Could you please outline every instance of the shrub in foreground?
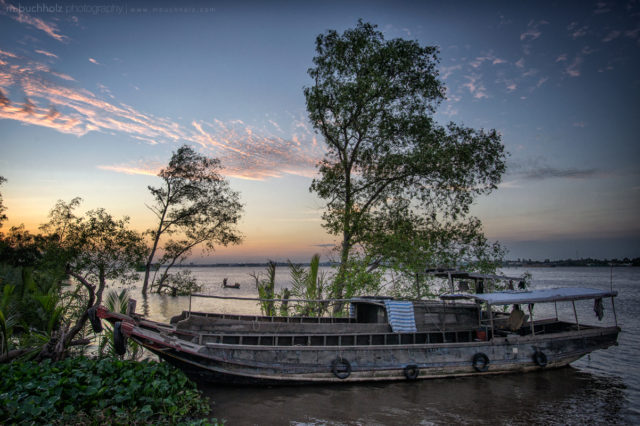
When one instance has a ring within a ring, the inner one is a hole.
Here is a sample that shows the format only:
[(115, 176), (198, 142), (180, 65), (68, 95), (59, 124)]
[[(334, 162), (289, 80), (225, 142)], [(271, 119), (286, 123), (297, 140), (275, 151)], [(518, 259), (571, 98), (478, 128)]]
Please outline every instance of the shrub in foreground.
[(95, 359), (76, 357), (57, 362), (46, 361), (39, 363), (29, 362), (5, 364), (0, 366), (0, 423), (24, 422), (81, 423), (170, 423), (189, 422), (202, 423), (209, 411), (209, 406), (195, 386), (182, 372), (165, 363), (146, 361), (142, 362), (124, 361), (113, 358)]

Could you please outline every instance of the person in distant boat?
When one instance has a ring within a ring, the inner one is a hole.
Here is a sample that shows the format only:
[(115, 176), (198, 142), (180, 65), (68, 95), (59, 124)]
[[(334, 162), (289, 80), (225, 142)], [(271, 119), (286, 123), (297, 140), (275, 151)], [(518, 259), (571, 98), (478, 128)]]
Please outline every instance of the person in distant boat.
[(223, 280), (223, 287), (227, 287), (228, 279), (226, 276)]

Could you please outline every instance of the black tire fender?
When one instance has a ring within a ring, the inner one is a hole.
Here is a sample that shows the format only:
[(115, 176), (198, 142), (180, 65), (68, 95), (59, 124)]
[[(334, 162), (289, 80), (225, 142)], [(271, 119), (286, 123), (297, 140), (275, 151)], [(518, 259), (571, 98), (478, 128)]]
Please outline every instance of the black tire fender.
[(351, 365), (347, 359), (339, 357), (332, 361), (331, 368), (333, 373), (337, 378), (341, 379), (345, 379), (349, 377), (351, 373), (352, 369), (351, 370)]
[(115, 352), (119, 355), (124, 355), (126, 352), (126, 336), (122, 333), (121, 328), (121, 322), (119, 321), (114, 323), (113, 332), (113, 340)]
[(404, 373), (405, 377), (409, 380), (414, 380), (418, 378), (420, 372), (419, 368), (415, 365), (406, 365), (404, 369)]
[(91, 324), (94, 333), (99, 333), (103, 331), (103, 327), (100, 318), (97, 317), (96, 310), (96, 306), (92, 307), (87, 310), (87, 314)]
[(543, 368), (547, 366), (548, 362), (547, 356), (542, 351), (538, 350), (534, 353), (533, 358), (534, 362), (539, 366)]
[(480, 353), (476, 353), (473, 357), (472, 364), (474, 368), (477, 372), (486, 372), (489, 368), (490, 362), (489, 358), (486, 354), (479, 352)]

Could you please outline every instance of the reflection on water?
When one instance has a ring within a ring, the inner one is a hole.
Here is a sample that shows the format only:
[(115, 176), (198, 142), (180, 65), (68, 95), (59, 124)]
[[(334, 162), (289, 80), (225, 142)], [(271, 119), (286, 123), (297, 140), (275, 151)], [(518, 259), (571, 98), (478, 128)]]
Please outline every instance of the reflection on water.
[(618, 424), (629, 422), (624, 410), (624, 385), (621, 379), (599, 377), (570, 368), (529, 374), (430, 380), (383, 384), (292, 387), (255, 389), (203, 386), (203, 391), (215, 401), (214, 412), (217, 417), (244, 424), (408, 424), (460, 424), (464, 423), (507, 424), (585, 424), (597, 423)]
[[(620, 293), (615, 306), (622, 332), (619, 337), (619, 346), (596, 352), (574, 363), (568, 368), (535, 373), (381, 384), (256, 388), (248, 387), (239, 388), (199, 385), (212, 400), (214, 417), (227, 419), (232, 424), (328, 424), (333, 425), (490, 423), (505, 424), (640, 424), (640, 370), (638, 366), (638, 349), (640, 345), (640, 268), (616, 268), (613, 272), (613, 288)], [(530, 270), (533, 275), (534, 288), (577, 286), (610, 289), (610, 272), (609, 268), (535, 268)], [(256, 297), (255, 287), (249, 273), (261, 270), (257, 268), (195, 268), (194, 273), (205, 286), (204, 291), (214, 295)], [(154, 320), (165, 321), (189, 308), (189, 297), (172, 297), (153, 294), (144, 299), (138, 294), (138, 310)], [(260, 312), (255, 302), (192, 298), (192, 310), (255, 314)], [(606, 322), (598, 323), (593, 313), (593, 302), (576, 303), (580, 320), (594, 324), (609, 324), (612, 320), (611, 304), (605, 303)], [(286, 268), (280, 268), (276, 276), (277, 287), (287, 286), (289, 280)], [(571, 304), (559, 305), (559, 317), (574, 320)], [(221, 288), (224, 276), (241, 285), (239, 290)], [(553, 313), (544, 311), (543, 305), (536, 305), (536, 318)], [(504, 272), (510, 276), (522, 274), (526, 270), (513, 268)]]

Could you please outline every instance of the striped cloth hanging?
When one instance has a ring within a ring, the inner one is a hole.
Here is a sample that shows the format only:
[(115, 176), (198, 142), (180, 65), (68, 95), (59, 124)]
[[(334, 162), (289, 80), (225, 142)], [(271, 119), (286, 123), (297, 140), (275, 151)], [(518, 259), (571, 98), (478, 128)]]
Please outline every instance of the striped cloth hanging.
[(354, 304), (352, 303), (350, 303), (349, 306), (349, 317), (351, 318), (355, 318), (356, 316), (356, 309)]
[(394, 333), (406, 333), (417, 332), (414, 314), (413, 302), (407, 301), (403, 301), (385, 300), (385, 304), (389, 323)]

